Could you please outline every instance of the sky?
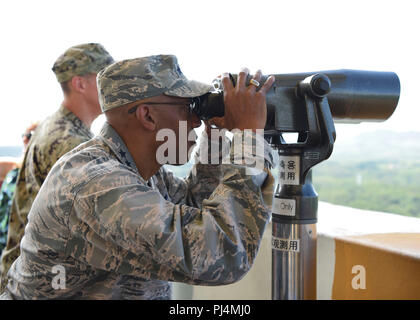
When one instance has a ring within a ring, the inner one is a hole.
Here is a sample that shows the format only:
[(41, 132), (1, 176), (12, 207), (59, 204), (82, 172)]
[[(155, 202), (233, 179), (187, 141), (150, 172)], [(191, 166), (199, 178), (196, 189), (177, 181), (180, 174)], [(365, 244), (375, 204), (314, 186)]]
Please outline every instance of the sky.
[[(96, 42), (102, 43), (116, 60), (159, 54), (175, 54), (183, 72), (188, 78), (210, 83), (217, 75), (225, 72), (238, 73), (242, 67), (248, 67), (253, 72), (260, 68), (264, 74), (276, 74), (341, 69), (352, 69), (382, 71), (392, 71), (398, 74), (401, 84), (401, 94), (398, 107), (390, 119), (382, 123), (365, 123), (357, 125), (337, 125), (337, 143), (365, 131), (384, 130), (407, 131), (419, 131), (420, 108), (417, 84), (420, 62), (418, 6), (415, 1), (404, 0), (398, 1), (328, 1), (236, 0), (190, 1), (186, 0), (168, 1), (130, 1), (126, 0), (112, 1), (80, 0), (64, 1), (0, 1), (0, 60), (2, 64), (0, 82), (0, 145), (20, 145), (22, 131), (32, 122), (43, 119), (57, 110), (62, 102), (61, 89), (51, 69), (54, 62), (67, 48), (81, 43)], [(98, 131), (104, 120), (102, 115), (91, 127), (94, 132)]]

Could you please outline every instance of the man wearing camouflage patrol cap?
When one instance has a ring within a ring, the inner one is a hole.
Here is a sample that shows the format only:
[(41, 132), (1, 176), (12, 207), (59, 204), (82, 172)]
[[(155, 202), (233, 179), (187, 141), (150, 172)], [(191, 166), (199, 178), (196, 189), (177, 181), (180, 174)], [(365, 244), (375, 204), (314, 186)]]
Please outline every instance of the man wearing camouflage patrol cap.
[(80, 144), (89, 140), (93, 136), (89, 128), (91, 124), (101, 112), (98, 100), (96, 81), (96, 74), (102, 69), (114, 61), (113, 59), (101, 44), (93, 43), (88, 43), (71, 47), (62, 54), (55, 62), (52, 69), (63, 90), (64, 100), (61, 106), (56, 112), (41, 123), (32, 137), (24, 156), (23, 165), (19, 172), (18, 180), (10, 214), (7, 244), (2, 254), (1, 261), (1, 291), (7, 283), (6, 278), (7, 273), (14, 260), (19, 256), (19, 247), (27, 221), (27, 216), (34, 200), (42, 184), (53, 165), (61, 156)]
[[(175, 56), (158, 55), (114, 63), (98, 74), (99, 99), (107, 120), (99, 135), (63, 156), (55, 165), (43, 185), (32, 207), (26, 232), (21, 244), (21, 254), (10, 269), (8, 285), (2, 298), (17, 299), (171, 299), (171, 287), (168, 281), (176, 281), (193, 284), (216, 285), (228, 284), (240, 280), (253, 264), (269, 216), (274, 180), (268, 169), (272, 162), (272, 150), (256, 130), (264, 128), (266, 117), (265, 95), (275, 79), (271, 76), (258, 92), (255, 85), (245, 86), (248, 70), (241, 70), (235, 88), (227, 74), (223, 75), (225, 114), (222, 122), (226, 129), (250, 135), (253, 143), (264, 144), (264, 155), (255, 155), (264, 158), (267, 168), (255, 169), (253, 175), (246, 175), (246, 164), (234, 164), (238, 150), (249, 150), (239, 155), (246, 161), (252, 147), (247, 139), (240, 140), (241, 148), (232, 148), (229, 163), (216, 165), (196, 163), (185, 180), (176, 177), (162, 166), (156, 156), (157, 149), (164, 143), (156, 138), (161, 130), (170, 128), (176, 131), (182, 121), (187, 122), (188, 129), (199, 127), (200, 119), (189, 108), (190, 98), (204, 95), (211, 87), (188, 79), (181, 73)], [(262, 78), (259, 70), (254, 77), (255, 82)]]

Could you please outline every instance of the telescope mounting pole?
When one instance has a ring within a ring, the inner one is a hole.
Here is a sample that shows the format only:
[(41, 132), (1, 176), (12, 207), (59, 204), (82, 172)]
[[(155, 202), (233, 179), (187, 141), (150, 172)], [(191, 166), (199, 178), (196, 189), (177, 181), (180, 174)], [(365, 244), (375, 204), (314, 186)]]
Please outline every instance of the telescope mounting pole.
[(279, 181), (273, 201), (272, 216), (272, 300), (289, 300), (316, 299), (316, 247), (317, 237), (316, 232), (318, 197), (312, 185), (312, 179), (311, 168), (331, 155), (335, 138), (335, 129), (327, 98), (331, 85), (329, 78), (322, 74), (315, 74), (298, 83), (296, 90), (296, 95), (305, 101), (308, 126), (307, 132), (300, 133), (297, 143), (286, 143), (283, 138), (281, 132), (276, 136), (272, 137), (271, 142), (274, 148), (278, 149), (280, 162), (279, 173)]

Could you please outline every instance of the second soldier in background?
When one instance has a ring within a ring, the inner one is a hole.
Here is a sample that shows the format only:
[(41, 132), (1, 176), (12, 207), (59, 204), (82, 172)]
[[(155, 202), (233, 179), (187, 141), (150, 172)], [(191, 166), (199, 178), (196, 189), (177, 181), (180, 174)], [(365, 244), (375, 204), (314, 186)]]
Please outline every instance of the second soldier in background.
[(20, 244), (27, 222), (27, 216), (38, 192), (53, 165), (60, 157), (80, 144), (89, 140), (93, 137), (90, 128), (91, 123), (98, 117), (101, 112), (97, 92), (96, 76), (99, 71), (113, 62), (113, 59), (101, 44), (89, 43), (71, 47), (57, 59), (52, 69), (63, 90), (64, 100), (60, 108), (52, 115), (40, 124), (33, 135), (26, 151), (21, 169), (20, 169), (10, 215), (7, 243), (1, 257), (1, 292), (7, 284), (6, 276), (9, 269), (20, 253)]

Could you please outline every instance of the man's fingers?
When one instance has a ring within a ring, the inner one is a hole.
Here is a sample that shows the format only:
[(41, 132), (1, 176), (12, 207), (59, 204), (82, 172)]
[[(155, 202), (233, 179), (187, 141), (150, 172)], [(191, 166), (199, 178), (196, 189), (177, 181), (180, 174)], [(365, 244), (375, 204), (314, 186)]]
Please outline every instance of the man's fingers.
[(266, 94), (271, 88), (275, 81), (275, 77), (271, 75), (266, 81), (262, 87), (261, 87), (260, 91), (261, 93)]
[[(252, 82), (252, 80), (256, 80), (258, 82), (261, 80), (262, 74), (261, 70), (257, 70), (257, 71), (251, 80)], [(249, 90), (252, 90), (250, 91), (255, 92), (258, 87), (256, 84), (254, 84), (250, 83), (249, 86)]]
[(262, 74), (261, 70), (257, 70), (253, 78), (254, 79), (258, 81), (260, 81), (262, 76)]
[(237, 87), (244, 88), (246, 84), (246, 80), (249, 73), (249, 70), (247, 68), (243, 68), (240, 72), (238, 76), (237, 85)]
[(229, 73), (223, 73), (221, 81), (222, 81), (223, 86), (224, 90), (231, 90), (233, 89), (233, 85), (231, 81)]

